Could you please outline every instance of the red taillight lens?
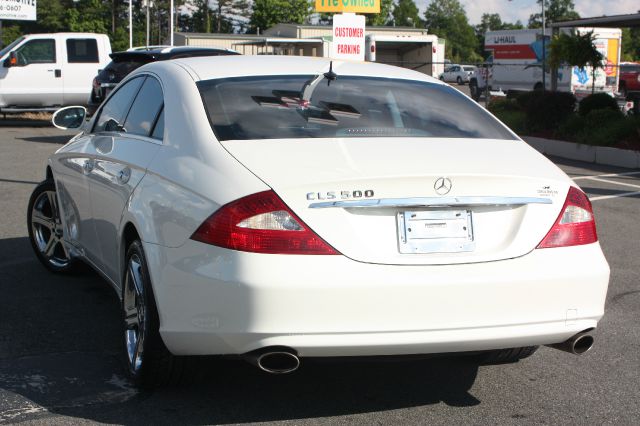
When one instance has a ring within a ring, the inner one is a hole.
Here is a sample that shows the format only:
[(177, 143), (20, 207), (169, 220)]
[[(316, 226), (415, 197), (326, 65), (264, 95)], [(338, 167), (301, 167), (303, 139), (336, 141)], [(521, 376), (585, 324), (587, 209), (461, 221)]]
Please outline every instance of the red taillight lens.
[(551, 229), (539, 245), (538, 248), (543, 248), (562, 247), (589, 244), (598, 241), (592, 206), (586, 195), (581, 191), (574, 187), (570, 187), (565, 203), (559, 216)]
[(227, 204), (219, 209), (202, 224), (191, 237), (194, 240), (230, 249), (257, 253), (335, 255), (339, 253), (318, 236), (303, 223), (273, 191), (265, 191), (247, 196)]

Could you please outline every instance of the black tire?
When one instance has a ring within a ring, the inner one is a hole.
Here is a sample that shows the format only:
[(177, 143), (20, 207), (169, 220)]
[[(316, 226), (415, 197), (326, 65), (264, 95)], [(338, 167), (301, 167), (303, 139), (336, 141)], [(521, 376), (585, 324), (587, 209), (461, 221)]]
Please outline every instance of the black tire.
[(543, 90), (543, 86), (541, 82), (539, 82), (534, 85), (534, 89), (532, 90), (537, 91), (541, 91)]
[(620, 96), (626, 100), (627, 100), (628, 94), (626, 87), (626, 85), (624, 82), (620, 82), (619, 87), (619, 92)]
[(538, 346), (527, 346), (529, 347), (512, 348), (486, 352), (481, 357), (481, 361), (486, 364), (494, 364), (513, 363), (531, 356), (538, 350)]
[(55, 183), (52, 179), (47, 179), (36, 186), (31, 195), (28, 203), (27, 220), (29, 240), (38, 260), (50, 271), (56, 273), (64, 273), (72, 271), (76, 262), (72, 259), (63, 244), (62, 226), (59, 213)]
[(464, 85), (464, 83), (461, 77), (459, 75), (456, 80), (458, 85)]
[(185, 369), (185, 359), (171, 354), (163, 342), (159, 332), (159, 317), (142, 244), (137, 240), (129, 245), (126, 256), (125, 268), (123, 274), (122, 309), (124, 332), (124, 354), (127, 372), (130, 378), (136, 386), (145, 389), (151, 389), (181, 383)]
[(478, 86), (476, 78), (472, 78), (469, 83), (469, 87), (470, 93), (471, 98), (478, 102), (481, 96), (481, 92)]

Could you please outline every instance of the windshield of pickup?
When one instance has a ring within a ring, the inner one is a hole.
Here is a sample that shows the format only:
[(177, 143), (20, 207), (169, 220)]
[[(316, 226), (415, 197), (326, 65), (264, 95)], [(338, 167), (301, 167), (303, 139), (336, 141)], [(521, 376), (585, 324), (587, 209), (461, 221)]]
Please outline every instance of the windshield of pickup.
[(351, 137), (420, 137), (516, 139), (514, 135), (480, 106), (465, 95), (446, 85), (421, 81), (357, 76), (340, 76), (330, 80), (319, 76), (308, 75), (304, 76), (266, 76), (231, 78), (202, 81), (197, 84), (213, 129), (219, 140), (236, 140)]

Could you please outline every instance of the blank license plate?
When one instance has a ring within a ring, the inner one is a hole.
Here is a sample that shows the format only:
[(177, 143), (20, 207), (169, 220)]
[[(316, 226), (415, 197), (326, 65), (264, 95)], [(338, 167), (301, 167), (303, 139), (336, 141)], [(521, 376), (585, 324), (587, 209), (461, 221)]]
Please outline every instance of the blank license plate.
[(399, 212), (397, 217), (399, 249), (401, 253), (412, 253), (416, 254), (429, 253), (448, 253), (473, 251), (476, 247), (473, 236), (472, 215), (471, 210), (439, 210), (437, 211), (411, 211)]

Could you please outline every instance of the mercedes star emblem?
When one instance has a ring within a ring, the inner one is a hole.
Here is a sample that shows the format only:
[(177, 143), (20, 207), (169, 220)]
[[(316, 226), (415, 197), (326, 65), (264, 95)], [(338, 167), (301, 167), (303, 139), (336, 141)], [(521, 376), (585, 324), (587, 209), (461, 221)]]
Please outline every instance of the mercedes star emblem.
[(451, 188), (452, 188), (452, 184), (450, 179), (445, 177), (441, 177), (436, 180), (434, 184), (434, 188), (437, 194), (440, 195), (445, 195), (450, 192)]

